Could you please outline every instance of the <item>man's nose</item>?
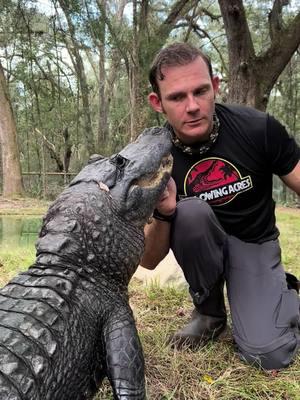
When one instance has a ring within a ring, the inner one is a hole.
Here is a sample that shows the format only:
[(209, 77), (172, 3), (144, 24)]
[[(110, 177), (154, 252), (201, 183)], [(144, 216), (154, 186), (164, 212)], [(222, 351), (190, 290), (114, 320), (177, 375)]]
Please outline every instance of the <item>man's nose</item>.
[(186, 112), (190, 113), (193, 112), (197, 111), (199, 109), (199, 105), (197, 99), (194, 95), (191, 95), (187, 97), (186, 110)]

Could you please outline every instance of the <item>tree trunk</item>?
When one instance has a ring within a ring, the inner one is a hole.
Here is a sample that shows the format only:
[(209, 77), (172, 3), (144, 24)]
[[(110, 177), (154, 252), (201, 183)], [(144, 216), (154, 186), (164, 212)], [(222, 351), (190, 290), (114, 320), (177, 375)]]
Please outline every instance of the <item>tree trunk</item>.
[(95, 153), (95, 147), (94, 140), (91, 117), (89, 94), (89, 88), (85, 72), (83, 60), (80, 53), (79, 46), (76, 39), (75, 34), (75, 27), (72, 21), (70, 7), (68, 2), (64, 0), (59, 0), (59, 4), (63, 11), (67, 21), (69, 30), (69, 35), (71, 40), (70, 44), (66, 38), (66, 45), (70, 55), (77, 77), (80, 89), (81, 94), (82, 106), (82, 112), (84, 124), (84, 128), (86, 143), (86, 147), (90, 155)]
[[(122, 28), (122, 20), (127, 2), (127, 0), (119, 0), (116, 5), (117, 9), (114, 18), (115, 22), (114, 29), (108, 16), (108, 5), (107, 0), (96, 0), (101, 16), (99, 23), (103, 24), (102, 29), (102, 37), (100, 32), (100, 36), (99, 40), (95, 40), (95, 44), (99, 49), (99, 106), (100, 114), (98, 134), (99, 142), (102, 136), (105, 145), (107, 145), (109, 140), (112, 136), (112, 132), (110, 132), (108, 120), (109, 120), (111, 98), (114, 96), (114, 88), (119, 69), (123, 58), (124, 60), (127, 74), (129, 70), (129, 60), (127, 56), (126, 48), (119, 41), (120, 36), (118, 33)], [(106, 37), (107, 39), (106, 26), (113, 39), (113, 45), (110, 51), (110, 66), (107, 74), (105, 68), (106, 57), (105, 50)]]
[(2, 66), (0, 61), (0, 134), (3, 180), (3, 196), (8, 197), (19, 196), (23, 196), (24, 192), (22, 180), (18, 145), (17, 140), (16, 127), (11, 104), (7, 85)]
[(256, 56), (248, 25), (242, 0), (219, 0), (219, 4), (221, 11), (225, 28), (227, 39), (229, 59), (229, 75), (228, 94), (227, 101), (231, 103), (237, 103), (249, 105), (261, 110), (265, 111), (269, 98), (270, 93), (279, 76), (287, 64), (298, 47), (300, 42), (300, 12), (291, 20), (287, 26), (284, 25), (281, 17), (282, 9), (288, 3), (281, 0), (275, 0), (269, 18), (270, 45), (264, 53)]
[[(139, 94), (139, 82), (140, 68), (138, 60), (139, 46), (139, 42), (140, 38), (138, 32), (138, 18), (137, 1), (133, 0), (133, 25), (132, 48), (130, 67), (129, 79), (130, 101), (131, 108), (130, 117), (130, 141), (133, 141), (138, 134), (139, 124), (138, 120), (139, 120), (140, 113), (138, 108), (140, 104), (138, 100)], [(142, 0), (142, 4), (146, 1)]]
[(147, 77), (145, 73), (149, 68), (148, 62), (152, 59), (155, 53), (165, 42), (174, 28), (178, 20), (193, 7), (194, 2), (190, 0), (176, 0), (171, 7), (168, 15), (158, 28), (153, 36), (149, 36), (149, 32), (148, 25), (150, 24), (149, 13), (150, 2), (146, 0), (137, 1), (133, 0), (133, 34), (129, 80), (130, 84), (131, 110), (131, 140), (134, 140), (147, 123), (147, 119), (149, 111), (149, 107), (147, 103), (145, 94), (143, 92), (143, 88), (147, 87)]
[[(98, 21), (101, 25), (100, 31), (99, 56), (99, 114), (98, 137), (98, 148), (101, 149), (101, 147), (106, 146), (109, 133), (108, 126), (108, 102), (106, 96), (106, 87), (107, 83), (105, 66), (106, 58), (105, 44), (106, 42), (106, 26), (103, 18), (103, 21)], [(105, 13), (106, 13), (106, 0), (99, 0)]]

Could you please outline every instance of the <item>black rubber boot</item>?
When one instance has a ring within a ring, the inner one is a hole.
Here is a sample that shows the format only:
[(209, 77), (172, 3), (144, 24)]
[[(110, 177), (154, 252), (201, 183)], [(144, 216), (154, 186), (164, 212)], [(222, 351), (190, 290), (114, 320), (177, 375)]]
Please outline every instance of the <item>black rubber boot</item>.
[(289, 289), (293, 289), (297, 291), (298, 295), (300, 291), (300, 282), (295, 276), (290, 273), (285, 273), (286, 277), (287, 285)]
[(192, 313), (191, 318), (187, 325), (178, 331), (171, 337), (170, 342), (171, 347), (179, 349), (185, 347), (193, 349), (196, 349), (205, 345), (211, 340), (216, 339), (225, 329), (227, 320), (223, 294), (224, 280), (222, 279), (210, 292), (209, 297), (200, 304), (197, 303), (198, 298), (197, 293), (191, 293), (194, 301), (195, 308)]

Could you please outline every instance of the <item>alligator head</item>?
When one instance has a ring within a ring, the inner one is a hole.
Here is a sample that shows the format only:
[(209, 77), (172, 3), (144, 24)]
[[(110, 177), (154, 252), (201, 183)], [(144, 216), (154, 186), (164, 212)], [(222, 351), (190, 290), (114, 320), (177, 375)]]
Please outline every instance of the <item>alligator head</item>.
[[(170, 177), (172, 165), (172, 158), (170, 154), (171, 142), (169, 130), (156, 127), (147, 129), (133, 142), (129, 144), (117, 154), (110, 157), (94, 156), (51, 206), (44, 219), (41, 231), (36, 246), (37, 250), (38, 262), (46, 264), (58, 262), (61, 257), (73, 264), (83, 264), (86, 270), (92, 260), (97, 260), (97, 266), (103, 266), (110, 254), (114, 252), (113, 246), (118, 245), (126, 254), (131, 253), (131, 262), (124, 263), (123, 257), (118, 257), (118, 262), (110, 264), (110, 268), (104, 272), (112, 282), (118, 276), (126, 287), (130, 277), (135, 270), (140, 257), (139, 253), (143, 251), (143, 242), (136, 246), (137, 252), (127, 251), (125, 247), (135, 240), (143, 240), (143, 228), (151, 215), (156, 204)], [(127, 230), (127, 244), (123, 243), (125, 225)], [(103, 268), (98, 267), (96, 271), (103, 273)], [(124, 264), (123, 269), (119, 264)]]
[(117, 205), (118, 211), (125, 219), (138, 226), (143, 226), (151, 215), (158, 199), (165, 187), (170, 177), (172, 165), (172, 156), (170, 155), (171, 143), (169, 131), (165, 128), (153, 127), (144, 130), (142, 134), (133, 142), (127, 145), (122, 151), (108, 158), (104, 158), (100, 156), (94, 156), (89, 163), (77, 176), (71, 183), (72, 186), (82, 182), (98, 182), (101, 189), (108, 192)]

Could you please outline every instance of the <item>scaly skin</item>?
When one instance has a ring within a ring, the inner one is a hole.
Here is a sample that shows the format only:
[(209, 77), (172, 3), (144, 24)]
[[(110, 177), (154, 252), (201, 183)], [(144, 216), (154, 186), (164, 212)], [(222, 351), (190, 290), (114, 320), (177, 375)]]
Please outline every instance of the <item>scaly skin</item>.
[[(144, 365), (143, 354), (132, 313), (128, 303), (128, 284), (138, 265), (144, 246), (143, 227), (151, 213), (170, 176), (171, 162), (167, 159), (163, 174), (155, 179), (151, 175), (157, 171), (162, 158), (171, 150), (168, 132), (164, 129), (149, 129), (136, 142), (127, 146), (117, 158), (96, 160), (85, 168), (51, 206), (44, 219), (37, 246), (37, 256), (35, 264), (9, 282), (0, 292), (0, 400), (80, 400), (92, 398), (106, 375), (112, 386), (115, 399), (145, 399)], [(142, 186), (131, 187), (140, 181)], [(123, 157), (130, 161), (123, 163)]]

